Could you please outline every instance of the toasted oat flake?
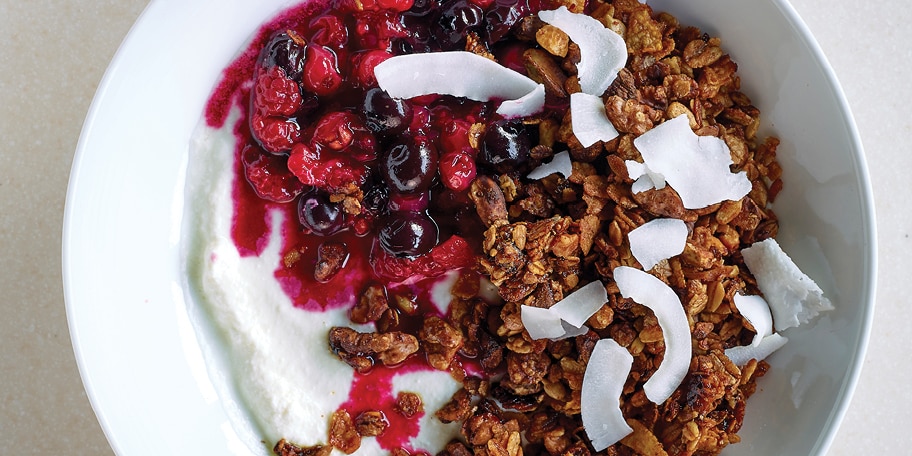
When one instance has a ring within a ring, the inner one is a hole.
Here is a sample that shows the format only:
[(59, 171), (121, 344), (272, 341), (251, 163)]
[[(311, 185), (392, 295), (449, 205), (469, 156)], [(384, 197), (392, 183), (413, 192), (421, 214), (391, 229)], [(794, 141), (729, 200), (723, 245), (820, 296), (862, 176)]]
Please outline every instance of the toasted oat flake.
[(572, 164), (569, 152), (566, 151), (555, 154), (550, 162), (540, 165), (529, 173), (527, 177), (530, 179), (541, 179), (555, 173), (561, 174), (565, 178), (569, 178), (572, 173)]
[(539, 84), (527, 77), (480, 55), (464, 51), (450, 51), (446, 52), (424, 53), (394, 56), (382, 62), (375, 67), (374, 73), (380, 87), (388, 92), (391, 97), (406, 99), (431, 94), (452, 95), (477, 101), (504, 100), (518, 100), (538, 90)]
[(735, 305), (740, 313), (754, 328), (756, 332), (751, 345), (755, 347), (759, 345), (763, 338), (771, 334), (773, 329), (773, 322), (768, 303), (760, 296), (735, 294), (734, 299)]
[(644, 385), (644, 391), (648, 399), (657, 404), (663, 403), (681, 383), (688, 371), (692, 355), (690, 327), (680, 300), (674, 290), (657, 278), (643, 271), (625, 266), (619, 266), (612, 271), (621, 295), (651, 309), (656, 316), (664, 338), (665, 354), (661, 364)]
[[(730, 150), (722, 139), (712, 136), (698, 136), (692, 130), (687, 116), (682, 114), (655, 127), (634, 140), (634, 145), (641, 154), (645, 165), (650, 172), (661, 174), (665, 180), (679, 195), (685, 208), (690, 209), (699, 209), (727, 200), (739, 200), (750, 192), (752, 185), (745, 172), (732, 173), (729, 168), (733, 163)], [(633, 169), (628, 165), (629, 176), (635, 179), (646, 173), (645, 168)], [(644, 187), (638, 186), (636, 190), (642, 191)], [(654, 181), (656, 188), (662, 188)]]
[(581, 419), (587, 435), (596, 451), (601, 451), (622, 439), (633, 431), (624, 418), (620, 406), (620, 398), (623, 388), (632, 366), (633, 357), (627, 350), (612, 339), (601, 339), (596, 344), (593, 350), (583, 378), (581, 393)]
[(600, 96), (579, 92), (570, 95), (571, 126), (573, 133), (580, 142), (583, 147), (589, 147), (600, 141), (609, 141), (620, 135), (607, 116), (604, 102)]
[(580, 85), (583, 91), (591, 95), (601, 96), (615, 79), (618, 73), (625, 65), (628, 57), (626, 45), (622, 36), (612, 30), (607, 28), (596, 19), (584, 14), (570, 12), (564, 5), (554, 10), (539, 11), (539, 17), (542, 21), (558, 28), (567, 34), (580, 48), (580, 60), (577, 66)]
[(787, 343), (788, 339), (777, 332), (763, 338), (759, 344), (755, 346), (751, 345), (733, 347), (725, 350), (725, 354), (736, 366), (743, 366), (752, 359), (760, 361), (764, 359)]
[(806, 323), (823, 311), (833, 310), (833, 306), (816, 283), (800, 270), (792, 260), (782, 249), (775, 239), (771, 238), (755, 243), (741, 252), (746, 265), (757, 281), (757, 285), (769, 305), (776, 329), (780, 331)]
[(683, 253), (686, 244), (688, 233), (687, 225), (680, 219), (659, 218), (650, 221), (636, 228), (628, 233), (631, 252), (644, 269), (648, 271), (661, 261)]

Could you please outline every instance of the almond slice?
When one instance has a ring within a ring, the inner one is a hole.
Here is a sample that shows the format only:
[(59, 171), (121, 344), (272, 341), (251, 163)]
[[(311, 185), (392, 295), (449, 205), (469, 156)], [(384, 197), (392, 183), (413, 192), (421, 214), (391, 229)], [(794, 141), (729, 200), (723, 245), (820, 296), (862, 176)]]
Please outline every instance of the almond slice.
[(622, 296), (632, 299), (636, 302), (650, 308), (655, 315), (662, 330), (665, 346), (665, 353), (661, 364), (644, 385), (644, 392), (651, 401), (657, 404), (663, 403), (681, 383), (688, 371), (692, 353), (690, 328), (682, 305), (676, 293), (667, 285), (656, 277), (640, 270), (625, 266), (614, 268), (613, 275)]
[(601, 451), (622, 439), (634, 430), (626, 423), (620, 408), (620, 398), (625, 383), (631, 369), (633, 358), (627, 350), (612, 339), (601, 339), (596, 344), (593, 350), (583, 378), (580, 401), (582, 422), (587, 435), (596, 451)]

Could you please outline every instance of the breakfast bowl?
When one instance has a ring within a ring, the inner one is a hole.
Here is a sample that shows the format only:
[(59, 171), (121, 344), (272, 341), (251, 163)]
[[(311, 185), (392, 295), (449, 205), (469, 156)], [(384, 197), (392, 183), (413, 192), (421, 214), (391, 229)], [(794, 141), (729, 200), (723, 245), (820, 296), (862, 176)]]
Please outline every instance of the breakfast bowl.
[[(188, 277), (197, 274), (187, 258), (196, 252), (188, 242), (199, 227), (193, 208), (200, 206), (198, 173), (191, 171), (191, 146), (215, 85), (262, 25), (291, 4), (280, 0), (212, 2), (152, 2), (130, 32), (105, 75), (85, 123), (73, 166), (67, 200), (63, 240), (63, 267), (68, 319), (77, 360), (90, 401), (113, 448), (120, 454), (265, 454), (274, 442), (262, 442), (264, 431), (251, 415), (235, 375), (239, 369), (226, 349), (226, 342)], [(759, 136), (775, 135), (780, 141), (777, 154), (784, 184), (773, 205), (779, 221), (777, 240), (801, 270), (816, 281), (834, 308), (810, 322), (784, 332), (790, 342), (767, 358), (770, 368), (747, 403), (739, 443), (728, 446), (722, 454), (824, 454), (837, 430), (859, 375), (872, 319), (876, 270), (876, 247), (872, 198), (863, 151), (848, 106), (835, 77), (806, 27), (787, 2), (726, 2), (701, 0), (688, 2), (650, 1), (648, 5), (721, 40), (723, 48), (737, 64), (743, 90), (762, 113)]]

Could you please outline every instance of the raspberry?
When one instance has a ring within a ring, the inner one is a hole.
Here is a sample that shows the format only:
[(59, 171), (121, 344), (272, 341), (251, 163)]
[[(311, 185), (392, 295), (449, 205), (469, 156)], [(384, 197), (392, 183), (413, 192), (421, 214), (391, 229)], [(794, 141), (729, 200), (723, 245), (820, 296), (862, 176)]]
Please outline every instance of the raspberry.
[(356, 14), (355, 34), (357, 38), (359, 46), (363, 49), (373, 49), (390, 50), (393, 40), (408, 37), (408, 32), (399, 20), (397, 13), (390, 11), (386, 11), (374, 12), (366, 11)]
[(290, 150), (292, 146), (300, 137), (300, 128), (296, 121), (284, 117), (268, 116), (262, 116), (255, 112), (250, 117), (250, 129), (253, 136), (260, 145), (267, 151), (273, 153), (281, 153)]
[(455, 191), (461, 191), (466, 189), (470, 186), (476, 175), (477, 170), (471, 149), (465, 149), (453, 152), (449, 152), (441, 156), (439, 164), (439, 171), (442, 182), (448, 188)]
[(435, 247), (427, 254), (413, 258), (393, 256), (380, 246), (379, 242), (375, 242), (371, 252), (370, 261), (375, 273), (378, 277), (394, 281), (401, 281), (412, 278), (425, 278), (439, 276), (449, 271), (472, 266), (475, 261), (474, 254), (468, 242), (460, 236), (454, 235)]
[(241, 153), (241, 159), (244, 169), (246, 179), (258, 196), (263, 199), (280, 203), (289, 202), (302, 193), (305, 187), (289, 170), (287, 166), (287, 157), (267, 153), (248, 143)]
[(375, 67), (380, 63), (392, 57), (392, 54), (383, 50), (369, 50), (365, 51), (360, 51), (354, 54), (352, 58), (355, 81), (360, 87), (376, 87), (378, 84), (374, 72)]
[(471, 148), (469, 141), (469, 131), (471, 123), (462, 119), (447, 118), (445, 122), (435, 122), (439, 125), (440, 131), (439, 143), (443, 152), (454, 152), (462, 150), (465, 148)]
[(346, 154), (360, 162), (369, 162), (375, 160), (377, 156), (377, 150), (376, 140), (373, 134), (367, 127), (362, 119), (354, 113), (349, 111), (339, 111), (326, 114), (318, 121), (313, 134), (313, 141), (318, 144), (334, 151), (346, 150)]
[(302, 85), (308, 90), (318, 95), (323, 96), (331, 95), (338, 90), (342, 83), (343, 79), (339, 69), (337, 56), (332, 49), (313, 43), (309, 43), (306, 48), (307, 59), (304, 66), (304, 72), (302, 76)]
[(304, 184), (312, 186), (331, 192), (348, 189), (352, 187), (360, 187), (365, 183), (370, 171), (368, 167), (355, 163), (343, 157), (333, 156), (328, 153), (324, 157), (318, 146), (314, 147), (299, 142), (293, 147), (288, 160), (288, 168)]
[(348, 30), (340, 18), (334, 15), (327, 14), (319, 17), (310, 23), (312, 29), (311, 42), (320, 45), (337, 49), (340, 49), (346, 45), (348, 40)]
[(265, 71), (261, 72), (257, 75), (252, 96), (254, 108), (259, 115), (268, 116), (283, 116), (288, 117), (292, 116), (301, 108), (302, 98), (298, 84), (286, 76), (284, 71), (279, 66), (274, 66)]

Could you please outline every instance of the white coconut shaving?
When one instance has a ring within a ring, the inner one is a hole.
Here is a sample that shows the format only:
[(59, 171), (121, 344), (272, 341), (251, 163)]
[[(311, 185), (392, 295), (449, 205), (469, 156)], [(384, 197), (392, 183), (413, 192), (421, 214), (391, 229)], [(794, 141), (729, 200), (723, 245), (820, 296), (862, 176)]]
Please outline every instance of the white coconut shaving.
[(596, 343), (585, 371), (581, 391), (581, 419), (587, 435), (596, 451), (601, 451), (619, 441), (633, 431), (624, 419), (620, 404), (620, 398), (623, 388), (632, 366), (633, 357), (627, 350), (612, 339), (601, 339)]
[(546, 339), (557, 340), (570, 337), (575, 337), (589, 331), (584, 326), (585, 322), (603, 306), (608, 300), (607, 290), (600, 280), (588, 284), (568, 295), (547, 309), (523, 305), (520, 309), (520, 315), (524, 326), (533, 340)]
[(562, 325), (560, 316), (549, 308), (539, 308), (526, 305), (522, 305), (520, 314), (523, 325), (533, 340), (544, 339), (556, 339), (566, 334), (566, 330)]
[(583, 147), (589, 147), (600, 141), (607, 142), (620, 135), (607, 116), (604, 102), (601, 97), (582, 92), (570, 94), (570, 107), (572, 131)]
[(628, 236), (631, 252), (638, 262), (642, 265), (643, 269), (648, 271), (661, 261), (683, 253), (688, 235), (688, 229), (684, 221), (678, 219), (660, 218), (649, 221), (629, 232)]
[(571, 40), (580, 47), (580, 60), (577, 66), (580, 85), (583, 92), (601, 97), (616, 77), (619, 71), (625, 66), (628, 56), (626, 44), (621, 36), (612, 30), (607, 28), (596, 19), (584, 14), (570, 12), (564, 5), (554, 10), (539, 11), (539, 18), (544, 22), (558, 28), (567, 34)]
[(496, 113), (508, 119), (512, 119), (530, 116), (543, 110), (545, 102), (545, 88), (543, 84), (539, 84), (535, 89), (523, 96), (517, 99), (503, 101), (497, 109)]
[[(628, 162), (628, 172), (631, 178), (637, 179), (643, 176), (648, 176), (656, 188), (661, 188), (652, 176), (659, 174), (679, 195), (686, 209), (700, 209), (727, 200), (739, 200), (750, 192), (752, 186), (745, 172), (731, 173), (730, 168), (732, 162), (730, 150), (722, 139), (711, 136), (698, 136), (691, 130), (687, 115), (681, 115), (660, 124), (634, 140), (634, 145), (643, 157), (645, 167), (631, 167)], [(645, 182), (636, 186), (635, 193), (650, 188)]]
[(834, 309), (831, 302), (826, 298), (818, 285), (798, 268), (797, 266), (783, 250), (775, 239), (771, 238), (755, 243), (741, 252), (746, 265), (757, 281), (757, 285), (769, 305), (775, 327), (779, 331), (808, 322), (821, 312)]
[(734, 302), (739, 312), (754, 328), (756, 332), (751, 345), (755, 347), (759, 345), (763, 338), (771, 334), (773, 330), (773, 322), (769, 306), (765, 299), (760, 296), (752, 295), (744, 295), (736, 294), (734, 297)]
[(529, 78), (494, 61), (476, 54), (464, 51), (448, 51), (394, 56), (375, 66), (374, 73), (380, 87), (392, 97), (406, 99), (431, 94), (450, 95), (478, 101), (505, 100), (507, 106), (503, 108), (508, 115), (533, 114), (544, 107), (544, 87)]
[(762, 339), (758, 345), (737, 346), (725, 350), (726, 356), (736, 365), (740, 367), (743, 366), (753, 358), (759, 361), (763, 360), (788, 342), (787, 338), (777, 333), (774, 333)]
[(614, 268), (613, 276), (623, 297), (634, 299), (634, 301), (651, 309), (655, 315), (662, 330), (665, 346), (665, 353), (661, 364), (644, 385), (644, 391), (648, 399), (657, 404), (661, 404), (671, 395), (684, 379), (689, 368), (692, 353), (690, 328), (680, 300), (674, 290), (657, 278), (643, 271), (625, 266)]
[(572, 162), (568, 151), (564, 151), (554, 155), (551, 161), (541, 165), (532, 170), (527, 176), (530, 179), (541, 179), (555, 173), (561, 174), (565, 178), (569, 178), (572, 173)]

